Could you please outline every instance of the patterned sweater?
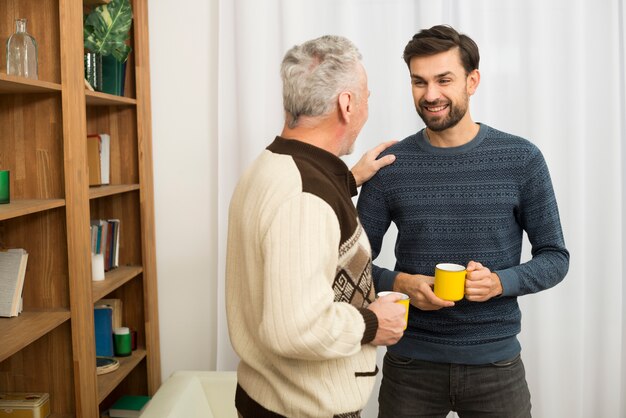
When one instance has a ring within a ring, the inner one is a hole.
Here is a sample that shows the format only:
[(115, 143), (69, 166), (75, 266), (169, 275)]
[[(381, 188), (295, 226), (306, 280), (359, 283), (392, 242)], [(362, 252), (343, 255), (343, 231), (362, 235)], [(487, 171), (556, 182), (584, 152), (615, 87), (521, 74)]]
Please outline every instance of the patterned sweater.
[(369, 398), (376, 375), (376, 348), (370, 344), (376, 334), (378, 323), (375, 314), (366, 308), (375, 298), (371, 273), (371, 254), (368, 240), (359, 222), (351, 196), (357, 193), (354, 178), (344, 163), (333, 154), (299, 141), (277, 137), (242, 176), (233, 195), (230, 207), (226, 275), (226, 309), (231, 343), (240, 358), (236, 407), (244, 417), (356, 417)]
[[(521, 315), (516, 296), (538, 292), (556, 285), (564, 278), (569, 266), (569, 254), (565, 247), (555, 198), (548, 169), (540, 150), (527, 140), (501, 132), (483, 124), (475, 138), (465, 145), (451, 148), (432, 147), (422, 131), (409, 137), (385, 151), (397, 156), (396, 162), (381, 171), (361, 189), (357, 208), (372, 247), (373, 259), (379, 254), (384, 236), (392, 221), (398, 228), (395, 246), (396, 263), (394, 271), (373, 266), (376, 291), (391, 290), (398, 271), (433, 276), (436, 263), (447, 262), (465, 265), (471, 260), (478, 261), (499, 275), (503, 288), (503, 294), (486, 302), (470, 302), (464, 299), (456, 303), (454, 307), (428, 312), (411, 307), (408, 328), (400, 342), (389, 348), (390, 352), (417, 359), (447, 363), (480, 364), (503, 360), (515, 356), (521, 349), (516, 336), (521, 330)], [(520, 265), (522, 240), (524, 230), (532, 246), (532, 260)]]

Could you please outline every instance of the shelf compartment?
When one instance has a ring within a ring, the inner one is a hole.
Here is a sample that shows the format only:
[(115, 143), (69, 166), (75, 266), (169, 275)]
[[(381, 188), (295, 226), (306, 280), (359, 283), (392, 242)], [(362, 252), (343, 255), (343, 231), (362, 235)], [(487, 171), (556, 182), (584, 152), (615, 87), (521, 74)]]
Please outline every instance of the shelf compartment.
[(134, 106), (137, 104), (137, 100), (132, 98), (125, 97), (104, 93), (86, 90), (85, 92), (86, 104), (89, 106)]
[(141, 266), (121, 266), (105, 273), (105, 280), (101, 281), (96, 281), (92, 283), (92, 298), (94, 303), (136, 277), (142, 273), (143, 269)]
[(89, 191), (90, 199), (94, 199), (128, 192), (137, 190), (141, 189), (139, 184), (120, 184), (118, 185), (110, 185), (96, 186), (90, 187)]
[(98, 376), (98, 403), (101, 403), (134, 369), (146, 356), (146, 352), (144, 348), (139, 348), (132, 352), (131, 356), (127, 357), (116, 357), (120, 364), (120, 367), (116, 370), (112, 372)]
[(0, 94), (14, 94), (51, 93), (60, 92), (62, 88), (60, 84), (39, 80), (28, 79), (23, 77), (13, 76), (2, 73), (0, 73)]
[(0, 335), (3, 335), (3, 342), (0, 346), (0, 363), (44, 335), (45, 335), (71, 318), (69, 310), (58, 309), (58, 310), (25, 311), (17, 317), (9, 318), (0, 318)]
[(49, 210), (65, 206), (65, 199), (20, 199), (18, 200), (12, 200), (11, 203), (0, 205), (0, 221), (19, 217), (35, 213)]

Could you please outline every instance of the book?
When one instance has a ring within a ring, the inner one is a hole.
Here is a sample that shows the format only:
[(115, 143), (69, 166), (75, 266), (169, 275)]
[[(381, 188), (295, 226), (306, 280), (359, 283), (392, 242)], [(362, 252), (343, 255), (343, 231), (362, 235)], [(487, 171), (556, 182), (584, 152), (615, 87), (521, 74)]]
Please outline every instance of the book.
[(120, 219), (93, 219), (90, 221), (91, 245), (91, 250), (92, 254), (102, 254), (104, 263), (104, 270), (108, 271), (119, 266), (120, 223)]
[(108, 227), (106, 221), (101, 219), (94, 219), (90, 221), (92, 237), (92, 245), (91, 252), (94, 254), (104, 254), (106, 247)]
[(101, 143), (100, 163), (101, 175), (101, 184), (110, 184), (110, 135), (106, 134), (99, 134)]
[(111, 298), (109, 299), (101, 299), (95, 303), (95, 307), (110, 307), (112, 310), (112, 329), (118, 328), (122, 327), (122, 317), (123, 313), (122, 308), (122, 299)]
[(0, 316), (5, 317), (16, 317), (21, 311), (22, 303), (21, 299), (28, 257), (28, 253), (23, 249), (19, 248), (0, 251)]
[(89, 174), (89, 186), (101, 185), (100, 150), (100, 144), (99, 137), (95, 135), (88, 135), (87, 140), (87, 154)]
[(120, 219), (108, 219), (107, 222), (111, 225), (112, 229), (110, 246), (111, 250), (109, 263), (110, 269), (114, 268), (119, 267), (119, 246), (120, 224)]
[(89, 185), (92, 186), (110, 184), (110, 135), (106, 134), (91, 134), (87, 136), (87, 151), (89, 174)]
[(94, 306), (94, 324), (96, 356), (109, 357), (114, 356), (112, 316), (113, 314), (113, 309), (109, 306)]
[(146, 407), (150, 400), (150, 396), (144, 396), (124, 395), (115, 402), (109, 409), (109, 416), (112, 418), (128, 418), (139, 417), (141, 413)]

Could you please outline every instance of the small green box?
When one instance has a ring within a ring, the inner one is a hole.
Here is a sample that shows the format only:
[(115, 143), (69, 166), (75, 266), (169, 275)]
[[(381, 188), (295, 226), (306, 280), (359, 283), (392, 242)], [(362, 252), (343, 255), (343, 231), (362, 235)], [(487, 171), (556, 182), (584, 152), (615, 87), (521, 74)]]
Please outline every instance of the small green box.
[(111, 418), (122, 417), (139, 417), (141, 413), (145, 408), (150, 400), (150, 396), (141, 396), (125, 395), (121, 397), (113, 404), (109, 410), (109, 415)]
[(10, 172), (7, 170), (0, 170), (0, 204), (6, 204), (10, 203)]

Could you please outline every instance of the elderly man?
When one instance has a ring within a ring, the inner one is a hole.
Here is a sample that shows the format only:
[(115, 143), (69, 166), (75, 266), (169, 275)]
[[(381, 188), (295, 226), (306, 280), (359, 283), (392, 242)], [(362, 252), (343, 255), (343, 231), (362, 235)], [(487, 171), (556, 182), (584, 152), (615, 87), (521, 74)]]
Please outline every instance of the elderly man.
[(351, 172), (339, 157), (351, 152), (356, 138), (368, 117), (368, 92), (367, 77), (357, 48), (344, 37), (325, 36), (294, 47), (285, 54), (281, 69), (285, 115), (284, 129), (243, 175), (233, 195), (230, 207), (227, 258), (227, 314), (231, 341), (241, 360), (238, 369), (238, 384), (235, 403), (240, 415), (246, 418), (269, 417), (357, 417), (369, 398), (377, 371), (375, 346), (395, 344), (403, 334), (405, 308), (395, 303), (397, 295), (376, 299), (372, 281), (370, 247), (351, 199), (356, 193), (356, 187), (373, 175), (380, 167), (393, 161), (393, 157), (376, 158), (390, 143), (383, 144), (366, 154)]

